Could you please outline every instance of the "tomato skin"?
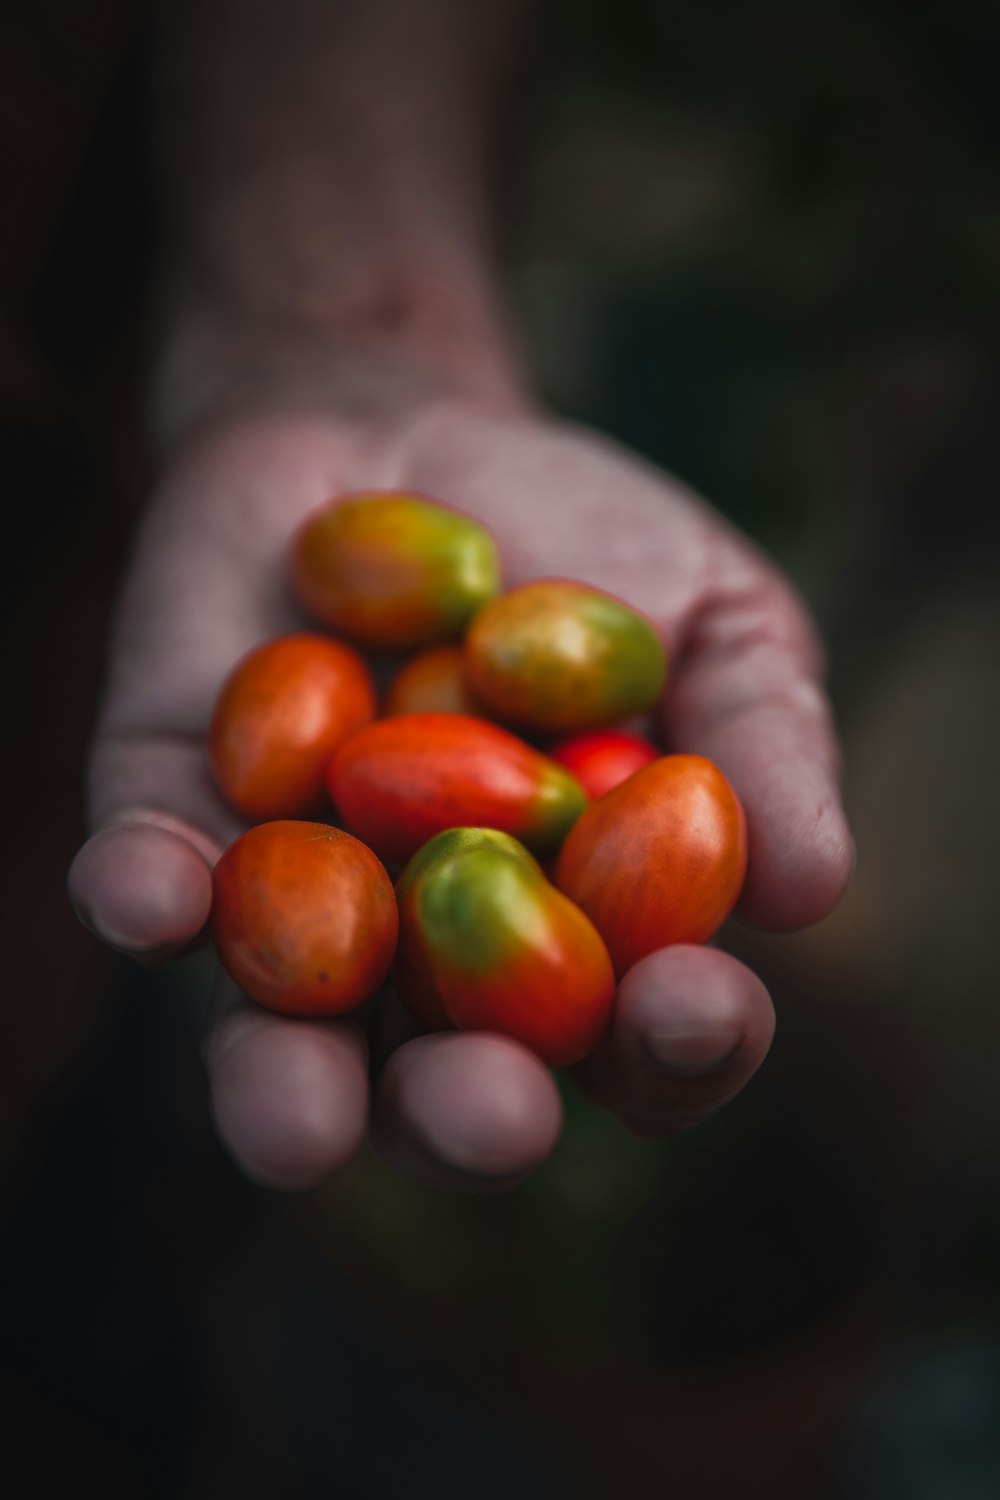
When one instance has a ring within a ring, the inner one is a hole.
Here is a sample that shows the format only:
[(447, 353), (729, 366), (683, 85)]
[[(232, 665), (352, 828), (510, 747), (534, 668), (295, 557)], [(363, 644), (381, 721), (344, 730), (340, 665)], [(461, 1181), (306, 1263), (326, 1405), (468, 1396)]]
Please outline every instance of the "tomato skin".
[(274, 639), (248, 653), (232, 670), (222, 687), (213, 712), (208, 739), (210, 761), (216, 780), (230, 803), (250, 820), (300, 817), (317, 811), (325, 805), (325, 770), (330, 757), (343, 739), (373, 719), (377, 705), (371, 675), (363, 659), (350, 647), (321, 635), (303, 632)]
[(392, 970), (393, 984), (410, 1012), (426, 1031), (449, 1029), (452, 1024), (434, 981), (429, 953), (424, 943), (420, 923), (414, 911), (414, 888), (430, 867), (442, 859), (458, 855), (471, 848), (497, 847), (509, 854), (517, 854), (534, 867), (535, 862), (525, 847), (507, 834), (490, 829), (457, 827), (442, 832), (429, 840), (411, 857), (395, 885), (400, 914), (399, 942)]
[(373, 995), (388, 973), (398, 938), (398, 914), (392, 883), (377, 857), (353, 836), (326, 824), (280, 819), (255, 826), (225, 849), (213, 872), (212, 938), (223, 966), (242, 989), (259, 1003), (284, 1014), (304, 1016), (332, 1016), (354, 1009)]
[(350, 737), (333, 757), (328, 770), (328, 789), (343, 822), (386, 861), (405, 862), (432, 836), (456, 826), (480, 825), (511, 833), (537, 852), (555, 849), (586, 804), (585, 793), (568, 771), (497, 725), (469, 715), (424, 712), (379, 720)]
[(409, 650), (459, 636), (473, 613), (499, 590), (499, 563), (495, 545), (488, 531), (472, 518), (416, 494), (388, 491), (350, 495), (334, 501), (308, 517), (292, 539), (288, 562), (290, 581), (296, 598), (310, 616), (368, 648), (385, 651)]
[(596, 799), (612, 789), (637, 771), (660, 757), (661, 753), (648, 739), (623, 731), (595, 731), (587, 734), (576, 736), (548, 749), (551, 757), (571, 771), (591, 799)]
[(557, 885), (589, 915), (607, 944), (619, 977), (641, 958), (662, 947), (678, 943), (704, 943), (730, 914), (742, 889), (747, 863), (746, 821), (739, 800), (721, 771), (708, 759), (690, 754), (661, 757), (589, 806), (569, 834), (558, 859)]
[(385, 700), (383, 712), (388, 716), (421, 712), (452, 712), (478, 716), (481, 711), (465, 680), (462, 649), (458, 646), (447, 645), (429, 649), (412, 658), (398, 672), (391, 683)]
[(447, 830), (418, 853), (396, 885), (400, 909), (400, 949), (392, 976), (403, 1000), (425, 1025), (450, 1021), (460, 1029), (488, 1030), (516, 1038), (553, 1067), (574, 1064), (593, 1051), (607, 1030), (613, 1010), (615, 983), (610, 957), (598, 933), (581, 911), (546, 881), (538, 865), (517, 841), (495, 831), (464, 828)]
[(667, 672), (664, 646), (650, 623), (622, 600), (573, 580), (547, 579), (523, 585), (492, 600), (473, 618), (465, 639), (465, 670), (470, 689), (495, 717), (523, 729), (564, 735), (600, 728), (649, 709), (662, 691)]

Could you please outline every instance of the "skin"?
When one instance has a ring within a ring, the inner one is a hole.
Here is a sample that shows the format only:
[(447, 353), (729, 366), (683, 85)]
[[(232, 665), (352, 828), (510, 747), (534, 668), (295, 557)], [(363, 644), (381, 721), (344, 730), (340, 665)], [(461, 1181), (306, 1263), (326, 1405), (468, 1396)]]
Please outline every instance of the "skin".
[[(839, 798), (839, 760), (814, 629), (792, 587), (762, 555), (684, 487), (596, 435), (553, 421), (532, 402), (503, 305), (491, 249), (489, 185), (495, 122), (516, 45), (520, 8), (502, 0), (310, 5), (207, 0), (170, 9), (176, 34), (164, 52), (165, 156), (171, 231), (168, 287), (151, 407), (162, 464), (125, 581), (89, 770), (91, 837), (71, 870), (71, 894), (83, 920), (108, 942), (147, 961), (182, 949), (202, 937), (210, 906), (210, 866), (242, 826), (211, 785), (203, 745), (215, 694), (236, 658), (268, 636), (300, 626), (275, 561), (304, 516), (337, 493), (396, 486), (435, 496), (485, 521), (497, 540), (508, 585), (541, 576), (579, 577), (631, 602), (661, 630), (673, 668), (661, 725), (670, 748), (706, 754), (723, 768), (747, 809), (751, 854), (742, 915), (775, 931), (817, 921), (835, 905), (850, 875), (853, 848)], [(295, 1189), (320, 1181), (348, 1161), (368, 1131), (387, 1160), (437, 1188), (493, 1192), (518, 1181), (551, 1151), (561, 1126), (558, 1093), (545, 1065), (513, 1041), (486, 1034), (411, 1036), (392, 996), (379, 996), (368, 1021), (300, 1022), (268, 1014), (220, 979), (205, 1049), (219, 1134), (242, 1170), (270, 1186)], [(765, 1057), (775, 1018), (759, 980), (721, 950), (680, 946), (649, 955), (622, 978), (612, 1034), (579, 1076), (600, 1101), (643, 1135), (694, 1124), (741, 1089)]]

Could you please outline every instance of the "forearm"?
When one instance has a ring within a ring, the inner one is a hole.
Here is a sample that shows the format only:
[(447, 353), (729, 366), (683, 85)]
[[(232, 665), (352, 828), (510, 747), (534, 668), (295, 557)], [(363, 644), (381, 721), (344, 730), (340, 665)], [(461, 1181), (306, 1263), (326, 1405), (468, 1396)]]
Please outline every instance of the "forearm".
[[(492, 197), (497, 128), (521, 30), (523, 0), (324, 0), (191, 0), (174, 11), (164, 51), (162, 129), (169, 248), (163, 348), (153, 417), (162, 428), (182, 427), (236, 385), (258, 389), (267, 376), (261, 365), (307, 357), (378, 364), (387, 353), (402, 368), (409, 359), (441, 382), (502, 399), (516, 388), (517, 376), (497, 279)], [(364, 382), (354, 375), (351, 389), (362, 402)]]

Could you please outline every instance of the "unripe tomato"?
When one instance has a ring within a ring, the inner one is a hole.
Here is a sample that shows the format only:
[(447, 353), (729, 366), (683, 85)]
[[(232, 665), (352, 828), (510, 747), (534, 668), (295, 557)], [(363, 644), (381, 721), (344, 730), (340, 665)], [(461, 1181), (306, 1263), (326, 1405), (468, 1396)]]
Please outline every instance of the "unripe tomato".
[(500, 566), (491, 534), (471, 518), (416, 495), (388, 492), (356, 495), (333, 502), (309, 517), (292, 540), (289, 561), (292, 590), (307, 613), (331, 628), (372, 649), (391, 651), (409, 650), (460, 635), (471, 615), (498, 591)]
[(266, 1007), (291, 1015), (332, 1016), (351, 1010), (371, 997), (385, 978), (394, 955), (398, 932), (398, 914), (392, 883), (377, 857), (356, 838), (326, 824), (298, 821), (274, 821), (253, 827), (224, 851), (213, 872), (212, 938), (223, 966), (246, 993)]
[(592, 800), (600, 797), (646, 765), (659, 758), (661, 753), (648, 739), (623, 731), (595, 731), (588, 734), (577, 736), (548, 749), (551, 757), (571, 771)]
[(521, 1041), (554, 1067), (578, 1062), (595, 1048), (610, 1024), (615, 990), (614, 974), (605, 945), (584, 913), (546, 881), (539, 866), (515, 840), (490, 830), (454, 829), (440, 835), (415, 857), (399, 881), (401, 960), (393, 970), (397, 989), (421, 1020), (433, 1005), (458, 1028), (498, 1032)]
[(492, 829), (456, 827), (440, 833), (421, 846), (409, 861), (396, 883), (396, 892), (401, 914), (400, 936), (392, 971), (393, 983), (410, 1012), (426, 1031), (449, 1029), (453, 1023), (444, 1007), (434, 980), (420, 925), (414, 920), (405, 921), (402, 917), (403, 908), (412, 909), (411, 893), (419, 878), (440, 859), (452, 857), (469, 849), (477, 849), (490, 845), (510, 855), (521, 857), (533, 867), (537, 864), (526, 848), (509, 835)]
[(496, 717), (524, 729), (568, 734), (601, 727), (650, 708), (663, 689), (667, 665), (663, 645), (651, 624), (628, 605), (606, 593), (571, 580), (543, 580), (518, 587), (486, 604), (472, 620), (465, 642), (466, 677), (473, 692)]
[(430, 712), (451, 712), (477, 715), (481, 712), (465, 680), (462, 647), (447, 645), (429, 649), (413, 658), (400, 669), (391, 683), (384, 705), (384, 714), (391, 716), (407, 713)]
[(645, 955), (673, 943), (703, 943), (715, 932), (734, 907), (743, 885), (747, 862), (746, 823), (740, 802), (724, 775), (711, 761), (695, 755), (673, 755), (660, 758), (590, 805), (569, 834), (558, 859), (557, 884), (590, 917), (607, 944), (619, 977)]
[(344, 823), (386, 860), (402, 862), (410, 858), (425, 841), (448, 828), (473, 824), (512, 833), (538, 853), (555, 849), (586, 804), (585, 794), (569, 772), (507, 731), (487, 721), (461, 714), (429, 713), (397, 716), (374, 722), (346, 740), (329, 764), (328, 791)]
[(347, 736), (374, 718), (376, 703), (371, 675), (363, 659), (351, 648), (321, 635), (299, 633), (272, 640), (247, 654), (226, 678), (216, 703), (208, 735), (209, 760), (220, 787), (233, 806), (251, 820), (301, 816), (318, 811), (325, 803), (325, 768), (334, 750)]

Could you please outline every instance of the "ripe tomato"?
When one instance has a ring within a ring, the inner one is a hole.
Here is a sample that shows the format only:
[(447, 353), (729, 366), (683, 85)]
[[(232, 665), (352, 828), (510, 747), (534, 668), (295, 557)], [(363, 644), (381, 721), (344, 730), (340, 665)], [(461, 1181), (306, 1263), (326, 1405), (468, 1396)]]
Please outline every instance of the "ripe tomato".
[(460, 1028), (494, 1031), (518, 1039), (554, 1067), (578, 1062), (595, 1048), (609, 1026), (616, 988), (607, 948), (587, 916), (545, 879), (539, 866), (515, 839), (488, 829), (455, 828), (430, 841), (410, 863), (396, 887), (400, 908), (400, 943), (394, 975), (398, 990), (418, 1019), (435, 1026), (449, 1020)]
[(373, 852), (349, 834), (325, 824), (297, 821), (274, 821), (253, 827), (224, 851), (213, 872), (212, 938), (223, 966), (247, 994), (270, 1009), (293, 1015), (330, 1016), (349, 1011), (367, 1000), (384, 980), (394, 956), (398, 933), (398, 913), (391, 880)]
[(442, 646), (420, 653), (405, 664), (394, 677), (385, 700), (384, 713), (388, 716), (424, 712), (450, 712), (477, 715), (480, 709), (465, 681), (462, 648), (455, 646)]
[(742, 807), (723, 773), (706, 758), (690, 755), (671, 755), (656, 760), (591, 805), (571, 830), (558, 858), (557, 884), (590, 917), (607, 944), (619, 977), (643, 956), (673, 943), (702, 943), (716, 931), (736, 903), (744, 881), (747, 861), (746, 825)]
[(465, 673), (472, 691), (495, 717), (527, 730), (566, 734), (602, 727), (650, 708), (662, 691), (667, 667), (663, 645), (651, 624), (622, 600), (573, 580), (549, 579), (525, 584), (493, 599), (474, 616), (465, 640)]
[(407, 861), (428, 838), (452, 827), (477, 825), (512, 833), (535, 851), (554, 850), (587, 802), (584, 792), (568, 771), (507, 731), (483, 719), (460, 714), (419, 713), (378, 720), (350, 737), (331, 760), (327, 779), (332, 800), (345, 824), (387, 861)]
[(333, 752), (347, 736), (373, 719), (376, 707), (373, 683), (366, 664), (354, 649), (324, 636), (302, 632), (272, 640), (251, 652), (238, 663), (223, 685), (213, 713), (208, 739), (210, 762), (219, 785), (230, 802), (251, 820), (300, 816), (318, 811), (325, 803), (325, 768)]
[(569, 769), (592, 799), (602, 796), (644, 766), (659, 758), (661, 753), (650, 741), (628, 732), (611, 730), (594, 732), (574, 737), (550, 748), (548, 752), (552, 758)]
[(419, 496), (395, 492), (352, 495), (329, 504), (309, 517), (293, 539), (288, 562), (292, 589), (307, 614), (371, 649), (390, 651), (408, 650), (459, 636), (473, 613), (498, 591), (499, 566), (495, 543), (485, 528), (468, 516)]

